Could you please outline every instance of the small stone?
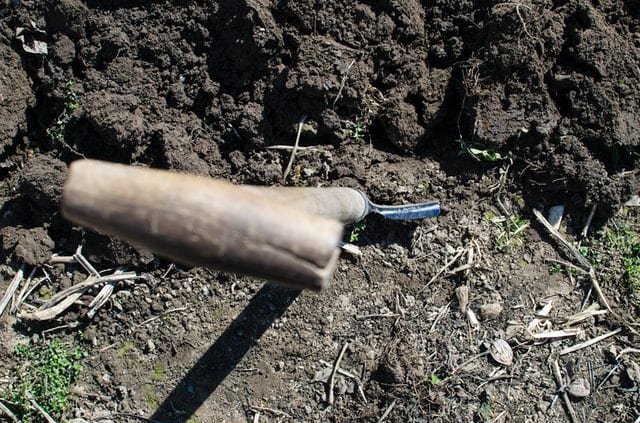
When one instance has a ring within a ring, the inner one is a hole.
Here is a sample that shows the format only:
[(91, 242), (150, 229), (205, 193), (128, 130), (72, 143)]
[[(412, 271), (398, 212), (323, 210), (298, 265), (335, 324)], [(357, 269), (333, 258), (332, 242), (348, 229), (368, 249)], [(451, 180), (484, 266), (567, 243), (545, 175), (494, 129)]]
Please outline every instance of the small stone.
[(640, 386), (640, 365), (639, 365), (634, 361), (630, 360), (627, 362), (625, 362), (625, 371), (628, 377), (636, 386)]
[(153, 354), (156, 350), (156, 347), (154, 343), (150, 338), (147, 342), (146, 348), (146, 352), (149, 354)]
[(576, 378), (567, 386), (566, 390), (569, 395), (575, 398), (582, 398), (590, 396), (590, 383), (583, 378)]
[(502, 305), (498, 303), (488, 303), (490, 304), (485, 304), (481, 306), (479, 310), (483, 320), (488, 320), (497, 318), (501, 313), (503, 309)]
[(158, 301), (153, 301), (151, 304), (151, 311), (155, 313), (161, 313), (164, 309), (163, 304)]
[(633, 195), (628, 201), (624, 203), (625, 206), (630, 207), (640, 207), (640, 196), (636, 195)]
[(208, 285), (201, 287), (201, 294), (207, 299), (212, 297), (211, 291), (209, 286)]

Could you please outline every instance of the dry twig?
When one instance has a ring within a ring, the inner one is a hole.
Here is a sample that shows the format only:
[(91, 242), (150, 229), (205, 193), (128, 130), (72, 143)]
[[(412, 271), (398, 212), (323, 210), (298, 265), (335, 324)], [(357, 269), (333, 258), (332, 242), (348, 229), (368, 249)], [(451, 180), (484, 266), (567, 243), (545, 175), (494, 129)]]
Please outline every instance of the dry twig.
[(284, 145), (272, 145), (274, 146), (269, 146), (265, 147), (266, 149), (281, 150), (293, 150), (294, 148), (298, 151), (319, 151), (319, 148), (314, 146), (307, 146), (309, 147), (302, 146), (294, 147), (296, 146)]
[(11, 309), (11, 313), (14, 314), (18, 311), (22, 304), (26, 299), (40, 283), (47, 279), (44, 277), (38, 279), (32, 286), (31, 284), (34, 275), (37, 268), (34, 268), (27, 279), (26, 283), (24, 284), (22, 289), (18, 295), (14, 305), (13, 305)]
[(383, 314), (380, 313), (376, 314), (357, 315), (355, 320), (364, 320), (376, 318), (391, 318), (400, 317), (401, 315), (402, 314), (394, 313), (387, 313)]
[(458, 260), (466, 250), (464, 249), (460, 249), (456, 254), (450, 261), (446, 262), (444, 266), (421, 288), (420, 292), (421, 292), (425, 289), (438, 278), (438, 277)]
[(77, 249), (75, 254), (73, 256), (74, 260), (79, 264), (91, 275), (98, 277), (101, 275), (82, 254), (82, 244)]
[(298, 129), (297, 134), (293, 148), (287, 165), (283, 173), (282, 181), (285, 181), (290, 171), (297, 151), (299, 147), (299, 142), (301, 135), (303, 126), (308, 116), (303, 115), (300, 120), (298, 124)]
[(530, 334), (534, 340), (544, 340), (561, 338), (566, 337), (577, 336), (585, 332), (581, 329), (566, 329), (562, 330), (556, 330)]
[(6, 415), (14, 422), (19, 422), (19, 420), (16, 415), (1, 402), (0, 403), (0, 410)]
[(596, 302), (586, 309), (567, 318), (567, 321), (565, 322), (565, 326), (571, 326), (581, 322), (590, 318), (597, 315), (603, 315), (609, 312), (606, 310), (598, 310), (599, 306)]
[(142, 277), (133, 272), (125, 272), (119, 273), (117, 272), (111, 275), (99, 276), (91, 275), (83, 282), (77, 284), (57, 293), (37, 310), (32, 313), (20, 313), (19, 317), (29, 320), (39, 320), (37, 321), (49, 320), (59, 315), (73, 304), (89, 289), (94, 286), (104, 283), (113, 283), (125, 280), (138, 279)]
[(54, 419), (38, 404), (33, 396), (30, 391), (26, 390), (25, 393), (32, 405), (42, 416), (47, 422), (48, 423), (56, 423)]
[(628, 347), (630, 348), (625, 348), (618, 353), (616, 357), (617, 361), (618, 360), (625, 354), (631, 353), (640, 354), (640, 349), (634, 348), (632, 348)]
[(451, 302), (449, 302), (438, 310), (436, 317), (429, 330), (429, 333), (433, 332), (438, 324), (448, 313), (450, 309), (450, 306)]
[[(368, 403), (366, 396), (363, 389), (363, 383), (360, 377), (357, 376), (352, 373), (340, 368), (337, 371), (337, 373), (352, 379), (355, 383), (359, 393), (362, 398), (364, 403)], [(318, 361), (325, 366), (332, 366), (332, 364), (322, 359)]]
[(187, 309), (187, 307), (180, 307), (172, 309), (171, 309), (164, 312), (159, 315), (150, 318), (136, 325), (136, 328), (147, 324), (151, 322), (161, 318), (171, 313), (183, 311)]
[(335, 399), (334, 393), (335, 377), (339, 369), (340, 364), (345, 353), (348, 348), (349, 343), (345, 343), (342, 348), (339, 354), (334, 363), (332, 371), (328, 380), (327, 391), (328, 389), (327, 396), (327, 402), (333, 406)]
[(355, 64), (356, 60), (354, 58), (347, 67), (345, 74), (342, 79), (341, 82), (338, 92), (334, 100), (332, 105), (332, 109), (335, 109), (336, 104), (339, 99), (341, 95), (347, 80), (351, 67)]
[(377, 423), (382, 423), (389, 415), (393, 409), (396, 405), (396, 401), (394, 400), (387, 408), (383, 414), (378, 420)]
[(575, 411), (573, 408), (567, 393), (565, 390), (565, 384), (557, 360), (554, 360), (552, 368), (554, 376), (558, 385), (558, 389), (559, 393), (562, 397), (566, 407), (569, 419), (572, 423), (576, 423), (578, 421), (576, 417)]
[(568, 347), (560, 351), (559, 355), (564, 355), (586, 348), (604, 340), (621, 332), (623, 328), (618, 328), (618, 329), (596, 337), (579, 344), (573, 345), (575, 346)]
[(516, 13), (522, 25), (524, 33), (531, 39), (535, 41), (535, 39), (529, 32), (519, 7), (523, 7), (531, 11), (531, 7), (520, 2), (506, 2), (504, 3), (496, 4), (493, 8), (493, 10), (498, 9), (496, 8), (507, 6), (511, 6), (515, 7)]
[(267, 412), (274, 415), (279, 416), (288, 417), (286, 418), (291, 418), (291, 416), (285, 412), (283, 411), (267, 407), (262, 406), (258, 406), (249, 404), (249, 408), (253, 410), (253, 411), (262, 412)]
[(608, 302), (601, 289), (596, 276), (595, 270), (589, 262), (580, 252), (580, 251), (569, 242), (565, 240), (563, 236), (554, 228), (538, 210), (534, 209), (532, 210), (537, 220), (558, 240), (568, 249), (582, 267), (589, 275), (593, 288), (596, 292), (600, 300), (607, 310), (613, 313), (613, 312)]
[(25, 268), (24, 263), (16, 273), (14, 277), (10, 283), (4, 295), (0, 301), (0, 317), (2, 315), (9, 302), (15, 293), (18, 287), (24, 276), (24, 272)]

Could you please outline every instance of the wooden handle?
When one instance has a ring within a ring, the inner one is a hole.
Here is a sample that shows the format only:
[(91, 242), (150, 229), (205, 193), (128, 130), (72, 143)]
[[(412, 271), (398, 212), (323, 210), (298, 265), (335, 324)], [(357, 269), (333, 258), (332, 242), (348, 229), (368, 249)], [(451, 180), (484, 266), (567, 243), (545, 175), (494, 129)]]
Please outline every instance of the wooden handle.
[(256, 193), (260, 193), (266, 195), (270, 198), (308, 212), (338, 220), (344, 224), (352, 224), (362, 219), (367, 214), (367, 201), (363, 193), (353, 188), (333, 187), (319, 188), (297, 187), (269, 187), (243, 186), (243, 189)]
[(225, 182), (191, 175), (109, 163), (92, 160), (83, 160), (72, 163), (63, 193), (62, 212), (67, 219), (90, 228), (137, 243), (159, 254), (191, 265), (204, 266), (263, 278), (292, 287), (319, 290), (327, 285), (336, 266), (343, 225), (337, 221), (302, 211)]

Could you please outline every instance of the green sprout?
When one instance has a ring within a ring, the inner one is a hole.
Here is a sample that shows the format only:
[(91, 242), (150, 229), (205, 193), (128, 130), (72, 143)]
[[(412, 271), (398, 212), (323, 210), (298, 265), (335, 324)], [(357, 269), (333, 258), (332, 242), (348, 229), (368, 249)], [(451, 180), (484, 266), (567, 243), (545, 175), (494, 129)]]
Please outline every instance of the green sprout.
[(631, 229), (627, 227), (606, 232), (606, 243), (608, 247), (617, 251), (621, 254), (622, 267), (624, 268), (624, 277), (633, 294), (640, 293), (640, 235)]
[(46, 131), (50, 138), (55, 142), (64, 142), (66, 127), (74, 111), (78, 109), (79, 106), (76, 93), (73, 88), (74, 84), (73, 80), (69, 80), (65, 85), (65, 103), (62, 111), (55, 121)]
[(358, 241), (361, 233), (366, 229), (366, 222), (362, 219), (361, 221), (354, 225), (349, 237), (349, 243), (353, 243)]
[(521, 245), (523, 242), (523, 236), (525, 231), (529, 226), (529, 221), (521, 216), (511, 216), (507, 218), (501, 216), (497, 216), (492, 213), (488, 213), (486, 218), (493, 223), (499, 228), (499, 231), (495, 238), (498, 249), (503, 250), (509, 249), (517, 245)]
[(502, 154), (492, 149), (485, 148), (481, 148), (480, 146), (470, 143), (462, 139), (459, 139), (461, 149), (477, 161), (494, 162), (502, 161), (511, 159), (511, 153), (503, 156)]
[(422, 381), (423, 384), (429, 384), (433, 386), (435, 386), (441, 383), (441, 379), (434, 373), (432, 373), (428, 376), (424, 377), (424, 379)]
[(353, 140), (358, 141), (363, 139), (365, 135), (365, 131), (359, 123), (355, 123), (354, 127), (350, 132), (350, 136)]
[(82, 369), (81, 360), (85, 357), (85, 353), (79, 348), (73, 348), (68, 344), (54, 340), (45, 343), (34, 345), (19, 345), (15, 347), (15, 356), (20, 362), (19, 367), (14, 370), (13, 378), (8, 387), (0, 396), (3, 401), (23, 423), (45, 421), (33, 404), (35, 402), (52, 417), (59, 418), (68, 407), (71, 385), (77, 378)]
[(557, 263), (555, 264), (553, 264), (549, 269), (549, 273), (552, 274), (556, 274), (561, 272), (562, 271), (562, 267), (561, 264)]
[(367, 133), (366, 126), (367, 112), (363, 111), (356, 116), (354, 121), (348, 121), (350, 127), (348, 134), (349, 138), (355, 141), (359, 141), (364, 139)]

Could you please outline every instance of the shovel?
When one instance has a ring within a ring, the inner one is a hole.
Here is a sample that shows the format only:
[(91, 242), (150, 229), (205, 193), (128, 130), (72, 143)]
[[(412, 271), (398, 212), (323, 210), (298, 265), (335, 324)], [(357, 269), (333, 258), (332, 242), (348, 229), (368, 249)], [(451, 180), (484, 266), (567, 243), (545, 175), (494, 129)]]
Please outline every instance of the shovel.
[(362, 192), (351, 188), (271, 188), (235, 185), (214, 179), (168, 171), (129, 166), (93, 160), (80, 160), (71, 164), (63, 194), (62, 215), (73, 222), (141, 245), (158, 254), (184, 263), (264, 278), (293, 288), (319, 290), (328, 285), (336, 266), (344, 224), (356, 222), (369, 213), (374, 212), (392, 218), (414, 218), (433, 217), (439, 213), (438, 203), (404, 206), (379, 206), (370, 202)]

